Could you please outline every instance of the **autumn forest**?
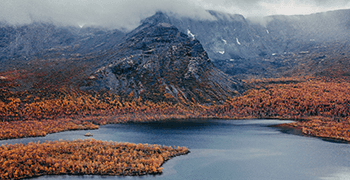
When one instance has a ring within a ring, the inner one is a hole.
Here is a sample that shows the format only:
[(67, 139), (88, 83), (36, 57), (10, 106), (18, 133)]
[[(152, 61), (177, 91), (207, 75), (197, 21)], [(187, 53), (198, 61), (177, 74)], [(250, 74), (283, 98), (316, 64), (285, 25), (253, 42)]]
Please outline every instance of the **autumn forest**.
[[(71, 89), (64, 87), (55, 90), (49, 89), (44, 89), (32, 91), (20, 91), (16, 92), (9, 90), (14, 86), (21, 86), (8, 79), (2, 80), (0, 108), (1, 130), (0, 139), (6, 139), (36, 136), (45, 136), (46, 134), (69, 130), (88, 129), (96, 129), (100, 125), (113, 123), (156, 121), (170, 119), (204, 118), (236, 119), (269, 118), (299, 120), (292, 126), (300, 128), (304, 134), (315, 136), (328, 137), (339, 139), (349, 140), (350, 135), (346, 128), (350, 122), (349, 115), (349, 92), (350, 84), (345, 78), (322, 78), (304, 77), (302, 78), (285, 78), (246, 80), (244, 85), (250, 89), (239, 96), (234, 96), (222, 103), (214, 102), (210, 105), (205, 105), (189, 100), (182, 100), (177, 103), (166, 101), (156, 101), (144, 100), (140, 95), (137, 99), (132, 94), (125, 97), (120, 97), (107, 91), (103, 92), (84, 91), (77, 89)], [(164, 99), (169, 97), (163, 92)]]

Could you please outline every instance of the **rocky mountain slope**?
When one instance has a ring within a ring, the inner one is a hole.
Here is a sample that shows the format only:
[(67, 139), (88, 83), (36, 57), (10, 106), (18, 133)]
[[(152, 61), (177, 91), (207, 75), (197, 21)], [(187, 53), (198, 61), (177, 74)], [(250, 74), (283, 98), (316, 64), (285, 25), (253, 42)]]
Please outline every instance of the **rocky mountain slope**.
[(108, 63), (98, 69), (98, 70), (91, 74), (89, 80), (86, 81), (83, 89), (92, 89), (99, 90), (103, 89), (110, 90), (118, 94), (126, 96), (142, 97), (144, 99), (150, 99), (158, 101), (164, 100), (169, 101), (189, 101), (207, 103), (214, 101), (222, 101), (238, 93), (241, 85), (237, 81), (215, 68), (198, 40), (192, 38), (181, 32), (175, 27), (166, 23), (148, 22), (144, 22), (141, 26), (129, 33), (117, 47), (114, 47), (115, 51), (108, 58)]
[(127, 34), (117, 30), (106, 30), (98, 28), (85, 28), (61, 27), (48, 24), (37, 23), (18, 27), (12, 26), (2, 26), (1, 53), (2, 71), (11, 70), (12, 74), (0, 74), (5, 79), (14, 74), (26, 74), (24, 79), (21, 79), (22, 86), (19, 90), (27, 90), (45, 88), (59, 88), (63, 86), (76, 87), (87, 90), (109, 90), (123, 97), (148, 99), (154, 101), (159, 101), (163, 100), (177, 102), (193, 102), (208, 103), (222, 101), (238, 93), (241, 89), (240, 83), (214, 67), (199, 41), (186, 35), (170, 24), (162, 23), (145, 23)]

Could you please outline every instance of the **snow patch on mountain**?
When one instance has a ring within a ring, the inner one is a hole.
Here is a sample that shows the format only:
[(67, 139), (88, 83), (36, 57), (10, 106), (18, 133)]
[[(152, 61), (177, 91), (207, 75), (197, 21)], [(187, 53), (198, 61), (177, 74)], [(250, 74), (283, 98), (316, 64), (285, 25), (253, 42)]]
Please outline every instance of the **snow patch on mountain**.
[(236, 40), (236, 41), (238, 45), (242, 45), (241, 44), (238, 39), (237, 37)]
[(195, 35), (191, 33), (191, 32), (188, 28), (187, 30), (187, 35), (193, 39), (195, 39)]
[(223, 41), (226, 46), (227, 42), (225, 39), (224, 39), (221, 40)]

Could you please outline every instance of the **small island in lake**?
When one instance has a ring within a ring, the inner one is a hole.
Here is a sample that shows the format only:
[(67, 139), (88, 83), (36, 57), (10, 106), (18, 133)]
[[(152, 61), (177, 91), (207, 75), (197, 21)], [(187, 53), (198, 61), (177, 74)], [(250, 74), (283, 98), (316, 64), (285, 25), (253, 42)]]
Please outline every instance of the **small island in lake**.
[(83, 135), (89, 137), (93, 136), (93, 134), (89, 132)]
[(188, 149), (184, 147), (174, 147), (155, 145), (142, 144), (122, 143), (99, 141), (91, 139), (87, 140), (61, 141), (55, 141), (40, 143), (35, 143), (7, 145), (0, 146), (1, 163), (0, 172), (0, 179), (18, 179), (34, 177), (45, 175), (56, 175), (60, 174), (81, 175), (127, 175), (132, 176), (150, 174), (158, 174), (162, 173), (161, 165), (166, 161), (173, 157), (189, 153)]

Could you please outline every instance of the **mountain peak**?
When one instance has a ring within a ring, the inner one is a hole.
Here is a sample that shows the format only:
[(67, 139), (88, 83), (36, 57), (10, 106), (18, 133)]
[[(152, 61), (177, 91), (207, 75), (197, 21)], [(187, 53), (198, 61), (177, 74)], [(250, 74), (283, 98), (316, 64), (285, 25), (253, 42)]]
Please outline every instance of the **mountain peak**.
[(241, 22), (245, 21), (245, 17), (243, 15), (239, 14), (233, 14), (221, 12), (220, 11), (208, 10), (209, 13), (218, 20), (229, 21), (243, 21)]
[(154, 14), (154, 15), (143, 20), (141, 22), (142, 25), (141, 26), (145, 24), (153, 24), (166, 23), (171, 24), (170, 21), (169, 16), (163, 12), (159, 11)]
[(194, 101), (204, 103), (224, 100), (237, 92), (238, 83), (221, 72), (214, 67), (207, 54), (198, 40), (190, 38), (175, 27), (169, 24), (159, 21), (160, 22), (145, 23), (129, 34), (125, 41), (121, 43), (114, 54), (112, 60), (106, 66), (102, 67), (91, 75), (97, 78), (87, 83), (89, 86), (82, 87), (85, 89), (105, 89), (110, 90), (122, 96), (134, 95), (135, 97), (140, 96), (144, 99), (159, 101)]

